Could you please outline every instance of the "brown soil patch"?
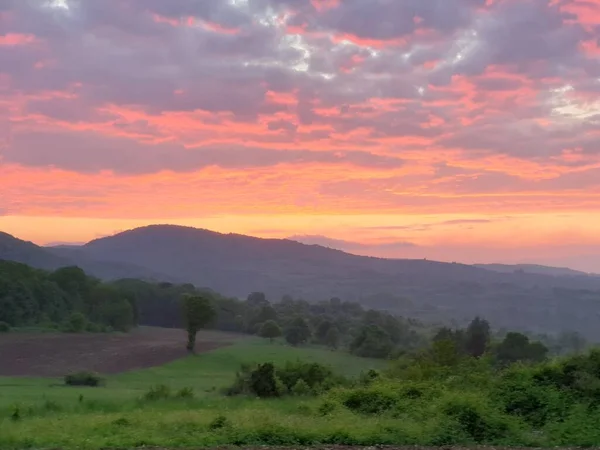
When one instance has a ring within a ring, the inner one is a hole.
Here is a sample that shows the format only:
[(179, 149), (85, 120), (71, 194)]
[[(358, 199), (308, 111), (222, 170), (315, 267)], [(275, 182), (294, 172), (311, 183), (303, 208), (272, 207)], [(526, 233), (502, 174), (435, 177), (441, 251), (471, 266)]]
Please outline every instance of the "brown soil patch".
[[(50, 333), (32, 334), (14, 333), (0, 334), (0, 376), (31, 376), (48, 377), (61, 376), (72, 371), (87, 370), (105, 374), (111, 374), (161, 365), (183, 357), (187, 354), (185, 349), (186, 335), (184, 330), (153, 328), (140, 328), (128, 334), (74, 334)], [(205, 331), (198, 334), (196, 352), (206, 352), (230, 344), (240, 337), (216, 332)]]

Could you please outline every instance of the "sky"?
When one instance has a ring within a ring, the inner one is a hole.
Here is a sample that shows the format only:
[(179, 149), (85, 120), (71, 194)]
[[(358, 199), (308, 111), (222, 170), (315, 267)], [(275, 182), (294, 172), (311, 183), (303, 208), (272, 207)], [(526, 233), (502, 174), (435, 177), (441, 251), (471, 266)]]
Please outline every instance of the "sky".
[(600, 272), (600, 0), (0, 0), (0, 230), (40, 244), (81, 242), (150, 223), (171, 223), (264, 237), (290, 237), (362, 254), (469, 262), (538, 262)]

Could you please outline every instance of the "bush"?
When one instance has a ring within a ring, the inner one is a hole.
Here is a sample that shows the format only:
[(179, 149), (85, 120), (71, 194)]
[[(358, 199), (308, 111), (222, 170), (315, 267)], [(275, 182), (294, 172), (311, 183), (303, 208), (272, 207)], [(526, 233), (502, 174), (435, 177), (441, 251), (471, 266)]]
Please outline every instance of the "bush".
[(86, 330), (87, 323), (87, 319), (83, 314), (78, 312), (73, 312), (69, 317), (64, 325), (64, 331), (70, 333), (80, 333)]
[(209, 426), (209, 430), (214, 431), (222, 429), (230, 426), (230, 422), (229, 421), (225, 416), (221, 415), (219, 415), (209, 423), (208, 428)]
[(510, 436), (509, 423), (499, 412), (488, 407), (476, 399), (466, 396), (453, 397), (446, 401), (442, 406), (442, 410), (445, 415), (456, 422), (462, 431), (468, 435), (475, 443), (488, 443), (495, 442), (501, 439), (505, 439)]
[(377, 371), (373, 369), (371, 369), (366, 372), (361, 373), (359, 380), (360, 384), (366, 386), (370, 385), (377, 380), (381, 378), (381, 374)]
[(310, 387), (304, 380), (300, 379), (299, 379), (290, 391), (293, 395), (298, 396), (305, 396), (313, 394), (313, 392)]
[(97, 387), (102, 385), (104, 381), (99, 375), (92, 372), (83, 371), (70, 374), (65, 376), (64, 379), (65, 384), (71, 386), (80, 386)]
[(397, 396), (391, 391), (382, 386), (363, 388), (355, 389), (347, 392), (342, 403), (349, 409), (355, 412), (366, 414), (378, 414), (392, 409), (396, 404), (398, 400)]
[(336, 408), (336, 404), (330, 401), (325, 401), (318, 407), (318, 411), (319, 415), (324, 416), (330, 415)]
[(178, 398), (183, 399), (193, 399), (194, 397), (194, 393), (193, 388), (188, 387), (184, 387), (178, 391), (177, 392), (175, 396)]
[(170, 398), (171, 394), (171, 389), (167, 386), (163, 384), (159, 384), (161, 385), (156, 385), (151, 387), (144, 395), (144, 400), (151, 401), (164, 400)]
[(566, 415), (573, 402), (568, 395), (551, 384), (543, 384), (536, 380), (533, 372), (530, 368), (512, 367), (499, 378), (492, 392), (492, 396), (502, 407), (505, 412), (512, 415), (521, 417), (530, 424), (536, 427), (544, 426), (548, 422), (556, 420), (562, 420)]
[(276, 397), (281, 396), (284, 392), (282, 391), (281, 382), (277, 377), (275, 371), (275, 366), (271, 363), (266, 363), (264, 364), (260, 364), (250, 375), (249, 385), (251, 392), (261, 398)]
[(0, 333), (7, 333), (11, 331), (11, 328), (9, 324), (5, 322), (1, 322), (0, 320)]
[(343, 377), (335, 375), (331, 368), (321, 364), (315, 363), (305, 363), (298, 361), (296, 362), (288, 362), (283, 368), (277, 368), (277, 375), (288, 390), (292, 390), (299, 380), (303, 380), (312, 391), (323, 390), (328, 390), (334, 387), (348, 384), (347, 380)]
[(260, 397), (275, 397), (291, 393), (300, 380), (307, 385), (308, 389), (301, 383), (299, 389), (312, 393), (328, 390), (336, 386), (342, 386), (350, 383), (344, 377), (336, 376), (328, 367), (315, 363), (308, 363), (297, 362), (288, 363), (283, 367), (275, 367), (271, 362), (255, 366), (242, 365), (240, 370), (236, 373), (236, 377), (232, 386), (225, 390), (225, 395), (254, 395)]

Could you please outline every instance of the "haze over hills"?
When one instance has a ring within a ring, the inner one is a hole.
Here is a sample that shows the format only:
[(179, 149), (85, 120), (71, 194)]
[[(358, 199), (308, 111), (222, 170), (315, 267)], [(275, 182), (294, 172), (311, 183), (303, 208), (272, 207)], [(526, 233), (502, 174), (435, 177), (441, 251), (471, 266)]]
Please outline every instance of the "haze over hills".
[(171, 277), (166, 274), (160, 274), (146, 268), (124, 263), (117, 261), (105, 261), (93, 259), (77, 246), (41, 247), (33, 243), (19, 239), (8, 234), (0, 232), (0, 259), (15, 261), (45, 270), (53, 270), (66, 266), (77, 265), (89, 273), (103, 279), (136, 278), (150, 280), (181, 281), (175, 277)]
[[(156, 225), (136, 229), (92, 241), (82, 246), (41, 247), (4, 235), (0, 247), (0, 259), (11, 259), (46, 269), (75, 264), (92, 274), (105, 279), (132, 277), (177, 282), (188, 282), (213, 289), (225, 295), (243, 297), (253, 291), (264, 291), (270, 298), (277, 299), (286, 294), (313, 301), (337, 296), (346, 300), (359, 301), (367, 306), (391, 310), (422, 319), (454, 319), (463, 321), (479, 314), (491, 319), (499, 326), (544, 331), (559, 331), (565, 329), (577, 329), (589, 335), (596, 334), (600, 296), (600, 278), (573, 271), (537, 267), (516, 269), (500, 265), (478, 267), (469, 265), (421, 260), (390, 260), (349, 254), (338, 250), (281, 239), (265, 239), (233, 234), (222, 234), (207, 230), (167, 225)], [(548, 274), (532, 273), (546, 270)]]

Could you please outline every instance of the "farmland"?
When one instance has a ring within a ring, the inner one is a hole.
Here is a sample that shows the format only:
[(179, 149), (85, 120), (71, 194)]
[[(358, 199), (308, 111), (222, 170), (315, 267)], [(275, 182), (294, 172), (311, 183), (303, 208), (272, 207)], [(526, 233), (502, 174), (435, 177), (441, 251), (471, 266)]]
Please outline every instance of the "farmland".
[[(198, 355), (185, 356), (183, 331), (143, 328), (128, 335), (12, 334), (0, 336), (0, 363), (3, 375), (0, 379), (0, 448), (48, 447), (75, 448), (137, 447), (141, 445), (176, 446), (189, 446), (209, 443), (203, 433), (206, 424), (222, 413), (231, 420), (251, 426), (278, 413), (279, 418), (289, 422), (300, 411), (296, 419), (302, 419), (302, 402), (295, 399), (263, 402), (245, 398), (223, 398), (220, 388), (230, 385), (240, 364), (261, 361), (280, 363), (299, 359), (329, 364), (339, 372), (355, 375), (369, 368), (383, 368), (384, 361), (357, 358), (344, 353), (315, 348), (291, 348), (280, 343), (271, 344), (261, 339), (217, 332), (203, 331), (198, 335)], [(66, 387), (59, 376), (73, 369), (92, 369), (106, 373), (104, 386), (98, 388)], [(174, 392), (183, 388), (193, 388), (194, 399), (145, 402), (141, 400), (151, 386), (165, 384)], [(18, 347), (21, 357), (15, 358), (16, 353), (4, 352), (13, 347)], [(16, 410), (21, 418), (16, 421), (11, 418)], [(123, 362), (121, 374), (116, 370), (118, 362)]]
[[(142, 327), (130, 333), (99, 334), (31, 333), (12, 333), (0, 334), (0, 376), (60, 377), (71, 371), (87, 370), (105, 374), (111, 374), (161, 365), (186, 356), (187, 352), (182, 344), (185, 340), (185, 333), (181, 330)], [(222, 333), (213, 333), (206, 331), (199, 340), (198, 349), (200, 353), (212, 350), (239, 340), (239, 336)]]
[[(186, 340), (182, 331), (142, 328), (129, 334), (8, 334), (1, 337), (0, 364), (4, 373), (14, 375), (0, 377), (0, 449), (42, 448), (79, 449), (188, 448), (229, 446), (297, 446), (328, 445), (333, 446), (491, 444), (497, 446), (567, 446), (573, 444), (588, 446), (600, 441), (600, 419), (595, 406), (583, 402), (589, 388), (578, 384), (560, 391), (548, 387), (526, 384), (537, 368), (514, 368), (517, 378), (504, 378), (494, 374), (487, 359), (466, 359), (449, 367), (428, 363), (406, 368), (380, 360), (361, 358), (346, 353), (308, 345), (296, 347), (253, 337), (202, 330), (198, 336), (198, 354), (190, 356), (180, 352)], [(276, 398), (257, 398), (251, 395), (224, 396), (221, 388), (230, 387), (241, 364), (268, 361), (280, 366), (296, 360), (327, 364), (337, 373), (353, 378), (370, 369), (387, 369), (385, 378), (371, 383), (355, 383), (316, 394), (300, 394), (294, 391)], [(97, 388), (65, 386), (60, 376), (70, 369), (91, 369), (105, 372), (105, 384)], [(538, 395), (540, 402), (530, 417), (506, 412), (505, 402), (523, 401), (511, 395)], [(596, 353), (569, 362), (582, 365), (582, 370), (595, 363)], [(18, 347), (24, 352), (17, 359), (11, 347)], [(102, 364), (96, 361), (94, 355), (102, 355)], [(560, 365), (554, 365), (552, 370), (562, 370)]]

